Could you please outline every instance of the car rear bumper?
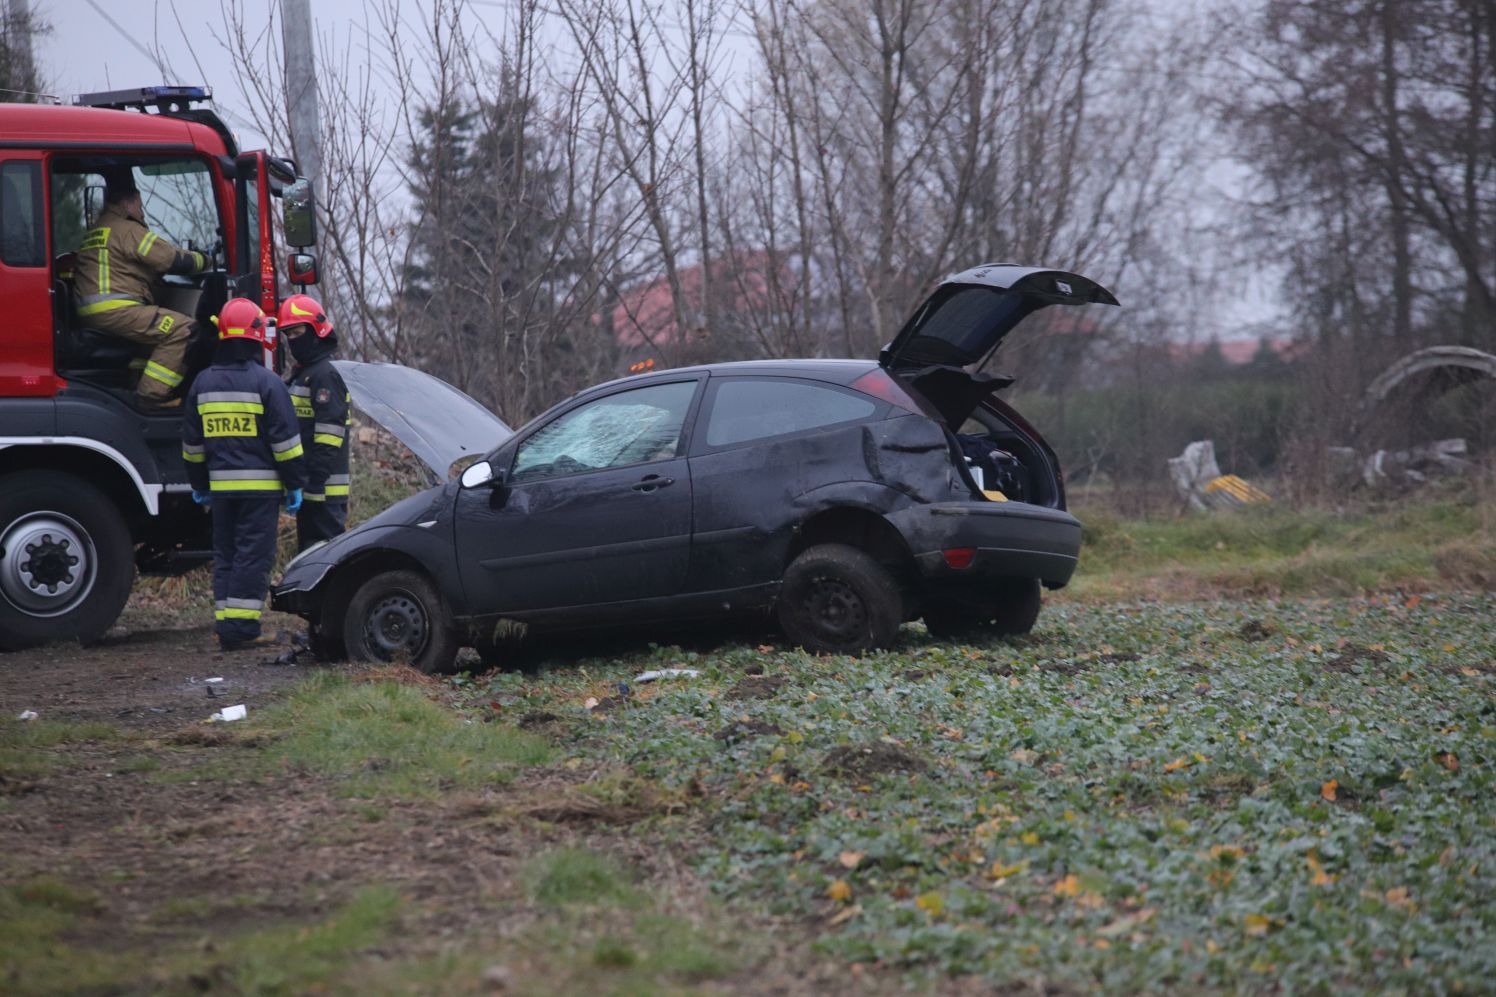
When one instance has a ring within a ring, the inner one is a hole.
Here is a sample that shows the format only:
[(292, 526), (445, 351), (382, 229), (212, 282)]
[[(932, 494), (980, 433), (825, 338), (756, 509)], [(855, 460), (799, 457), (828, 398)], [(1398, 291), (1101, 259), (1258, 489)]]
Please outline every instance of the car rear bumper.
[[(1053, 589), (1068, 583), (1076, 567), (1082, 536), (1082, 526), (1074, 516), (1060, 510), (1016, 502), (1001, 503), (972, 501), (933, 504), (914, 507), (889, 516), (908, 542), (920, 573), (929, 581), (958, 581), (963, 578), (1004, 576), (1037, 578)], [(976, 552), (967, 567), (953, 569), (946, 559), (945, 550), (971, 548)]]

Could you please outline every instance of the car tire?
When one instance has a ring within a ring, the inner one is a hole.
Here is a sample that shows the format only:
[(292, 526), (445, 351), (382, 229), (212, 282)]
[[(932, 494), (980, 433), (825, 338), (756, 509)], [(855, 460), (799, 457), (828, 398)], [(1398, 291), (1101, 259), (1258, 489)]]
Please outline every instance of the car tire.
[(797, 556), (785, 571), (777, 605), (778, 622), (789, 640), (810, 652), (820, 654), (855, 654), (892, 644), (903, 618), (903, 599), (893, 575), (868, 554), (856, 548), (838, 543), (813, 546)]
[(350, 660), (406, 664), (425, 673), (452, 672), (458, 648), (456, 633), (441, 595), (426, 575), (410, 570), (393, 570), (374, 575), (354, 592), (343, 621), (343, 642)]
[(1042, 606), (1041, 588), (1038, 579), (1003, 579), (992, 593), (984, 593), (981, 607), (957, 596), (927, 607), (923, 615), (927, 630), (939, 639), (957, 639), (983, 635), (1014, 636), (1028, 633), (1036, 623)]
[(16, 650), (62, 639), (75, 639), (85, 644), (98, 639), (115, 623), (127, 600), (134, 580), (133, 541), (124, 516), (112, 500), (91, 483), (70, 474), (30, 471), (0, 478), (0, 650)]

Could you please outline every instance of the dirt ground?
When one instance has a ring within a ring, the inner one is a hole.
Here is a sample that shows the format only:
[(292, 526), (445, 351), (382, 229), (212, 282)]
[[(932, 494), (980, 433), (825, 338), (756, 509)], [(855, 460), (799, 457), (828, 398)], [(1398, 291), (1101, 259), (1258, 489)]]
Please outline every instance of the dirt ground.
[[(324, 916), (372, 881), (395, 887), (404, 902), (400, 928), (388, 946), (359, 956), (359, 962), (437, 959), (492, 944), (505, 961), (518, 992), (543, 992), (563, 953), (513, 941), (543, 933), (546, 914), (529, 903), (517, 878), (526, 859), (549, 847), (584, 847), (619, 856), (644, 872), (652, 895), (668, 898), (668, 908), (692, 921), (715, 916), (702, 886), (674, 854), (614, 823), (516, 821), (524, 800), (555, 791), (555, 779), (578, 779), (578, 773), (537, 768), (506, 789), (457, 794), (423, 802), (350, 800), (312, 777), (286, 773), (250, 782), (215, 778), (213, 772), (244, 748), (242, 727), (203, 722), (223, 705), (244, 703), (253, 715), (311, 668), (264, 664), (265, 652), (222, 654), (207, 626), (122, 632), (95, 646), (62, 645), (0, 656), (0, 714), (10, 718), (31, 709), (45, 720), (104, 722), (121, 730), (119, 737), (51, 747), (55, 770), (29, 781), (0, 781), (0, 882), (47, 875), (87, 889), (102, 899), (83, 936), (68, 943), (122, 954), (136, 974), (142, 957), (211, 943), (216, 934)], [(897, 988), (897, 979), (854, 975), (805, 951), (794, 925), (743, 917), (742, 934), (764, 939), (734, 976), (706, 985), (712, 991), (750, 993), (866, 992)], [(210, 978), (156, 980), (143, 989), (218, 989)], [(461, 977), (425, 990), (494, 989)], [(228, 696), (209, 698), (205, 678), (220, 677)], [(137, 975), (122, 992), (142, 989)]]

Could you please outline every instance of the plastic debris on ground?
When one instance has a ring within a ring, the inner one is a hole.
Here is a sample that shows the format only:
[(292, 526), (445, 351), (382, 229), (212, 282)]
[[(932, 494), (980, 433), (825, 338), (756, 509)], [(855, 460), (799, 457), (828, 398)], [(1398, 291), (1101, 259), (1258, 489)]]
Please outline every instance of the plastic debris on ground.
[(241, 704), (225, 707), (222, 711), (215, 713), (209, 718), (209, 722), (230, 722), (244, 719), (247, 715), (247, 707)]
[(30, 721), (38, 719), (39, 715), (36, 711), (27, 709), (23, 711), (18, 715), (18, 719), (22, 721)]
[(646, 683), (665, 678), (694, 678), (700, 676), (700, 671), (696, 669), (684, 668), (669, 668), (665, 669), (646, 671), (635, 676), (634, 683)]

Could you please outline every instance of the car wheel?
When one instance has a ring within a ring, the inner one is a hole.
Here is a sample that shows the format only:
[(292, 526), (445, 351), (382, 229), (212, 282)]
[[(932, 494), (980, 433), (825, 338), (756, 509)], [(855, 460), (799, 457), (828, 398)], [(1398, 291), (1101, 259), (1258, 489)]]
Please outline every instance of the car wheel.
[(344, 619), (343, 638), (349, 657), (354, 660), (409, 664), (423, 673), (451, 672), (458, 651), (456, 634), (440, 594), (426, 576), (411, 570), (393, 570), (378, 574), (359, 587), (353, 595)]
[(117, 619), (127, 600), (134, 579), (133, 542), (125, 519), (112, 500), (88, 482), (71, 475), (48, 472), (28, 472), (0, 478), (0, 649), (14, 650), (67, 638), (86, 643), (100, 638)]
[(982, 605), (977, 605), (958, 596), (942, 599), (937, 603), (926, 608), (923, 618), (929, 632), (940, 639), (956, 639), (982, 635), (1013, 636), (1028, 633), (1036, 623), (1042, 604), (1040, 584), (1037, 579), (1004, 579), (996, 587), (996, 591), (983, 594)]
[(896, 581), (886, 569), (862, 550), (842, 544), (825, 544), (809, 548), (793, 560), (784, 575), (777, 606), (778, 621), (790, 641), (813, 653), (855, 653), (892, 644), (903, 617), (903, 601)]

